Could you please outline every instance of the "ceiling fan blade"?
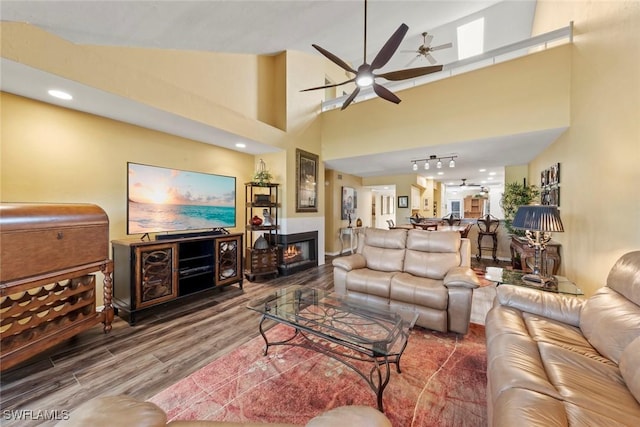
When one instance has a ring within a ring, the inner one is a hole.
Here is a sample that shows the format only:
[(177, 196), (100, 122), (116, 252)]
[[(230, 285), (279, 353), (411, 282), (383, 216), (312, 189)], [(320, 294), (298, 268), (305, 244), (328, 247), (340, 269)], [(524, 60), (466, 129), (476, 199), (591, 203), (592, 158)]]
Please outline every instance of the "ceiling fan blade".
[(419, 53), (419, 51), (417, 50), (401, 50), (398, 52), (405, 53)]
[(430, 54), (426, 54), (425, 56), (429, 63), (434, 64), (437, 62), (435, 58)]
[(300, 90), (300, 92), (311, 91), (320, 89), (324, 89), (334, 87), (340, 86), (347, 83), (353, 82), (356, 79), (354, 78), (337, 84), (333, 84), (315, 87), (306, 89)]
[(376, 56), (371, 64), (371, 70), (378, 69), (386, 65), (398, 48), (409, 28), (404, 22), (394, 33), (387, 41)]
[(449, 48), (450, 48), (454, 45), (450, 42), (448, 43), (434, 47), (431, 47), (430, 50), (432, 51), (444, 49)]
[(388, 80), (395, 81), (403, 80), (417, 77), (436, 72), (441, 71), (443, 67), (441, 64), (437, 66), (432, 66), (415, 68), (390, 72), (381, 74), (375, 76), (384, 78)]
[(312, 46), (326, 57), (339, 66), (345, 70), (350, 72), (356, 74), (356, 71), (351, 68), (348, 64), (330, 52), (315, 44), (312, 44)]
[(429, 46), (431, 43), (434, 37), (433, 35), (427, 35), (424, 39), (424, 46)]
[(404, 66), (407, 67), (414, 63), (421, 55), (417, 55)]
[(398, 97), (392, 92), (380, 84), (374, 83), (373, 86), (374, 92), (380, 97), (386, 100), (394, 103), (397, 104), (401, 102), (401, 99)]
[(358, 94), (361, 88), (357, 87), (355, 89), (343, 104), (341, 108), (341, 110), (347, 109), (346, 108), (350, 105), (348, 104), (352, 103), (355, 98)]

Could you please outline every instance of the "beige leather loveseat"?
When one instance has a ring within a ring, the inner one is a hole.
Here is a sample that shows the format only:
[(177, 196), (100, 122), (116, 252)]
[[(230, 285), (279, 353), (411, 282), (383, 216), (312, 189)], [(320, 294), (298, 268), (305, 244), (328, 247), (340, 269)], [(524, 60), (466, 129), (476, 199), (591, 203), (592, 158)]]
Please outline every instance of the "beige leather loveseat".
[[(115, 396), (103, 396), (87, 401), (71, 413), (68, 419), (58, 423), (57, 427), (206, 427), (297, 427), (293, 424), (270, 424), (248, 422), (244, 423), (213, 421), (173, 421), (167, 424), (167, 417), (164, 411), (153, 403), (139, 400), (125, 395), (117, 395)], [(334, 427), (339, 426), (362, 427), (392, 427), (391, 423), (386, 416), (373, 407), (361, 406), (343, 406), (328, 411), (315, 417), (307, 423), (305, 427)]]
[(587, 300), (508, 285), (499, 285), (495, 302), (486, 319), (487, 361), (488, 390), (487, 397), (489, 426), (640, 426), (640, 251), (626, 254), (614, 266), (608, 276), (606, 285)]
[(367, 227), (356, 254), (333, 259), (335, 293), (349, 296), (366, 302), (388, 304), (417, 310), (419, 316), (416, 324), (431, 329), (444, 332), (449, 331), (466, 334), (469, 327), (473, 289), (480, 283), (470, 266), (470, 243), (468, 239), (463, 239), (458, 232), (445, 232), (398, 229), (386, 230)]

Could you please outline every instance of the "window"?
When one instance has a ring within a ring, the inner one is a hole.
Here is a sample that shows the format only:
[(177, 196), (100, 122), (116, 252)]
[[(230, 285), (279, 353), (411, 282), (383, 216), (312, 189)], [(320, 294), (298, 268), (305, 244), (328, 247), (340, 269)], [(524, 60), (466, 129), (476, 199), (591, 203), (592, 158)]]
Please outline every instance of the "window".
[(450, 200), (449, 212), (459, 218), (462, 218), (461, 200), (457, 199), (458, 200)]
[(484, 49), (484, 18), (480, 18), (458, 27), (457, 28), (457, 37), (458, 59), (463, 59), (483, 53)]

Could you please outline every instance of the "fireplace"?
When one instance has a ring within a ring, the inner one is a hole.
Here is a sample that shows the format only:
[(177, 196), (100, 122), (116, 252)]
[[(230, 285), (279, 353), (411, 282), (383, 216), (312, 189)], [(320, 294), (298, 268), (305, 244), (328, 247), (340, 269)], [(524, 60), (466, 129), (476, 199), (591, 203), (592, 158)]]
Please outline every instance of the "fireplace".
[(285, 276), (313, 267), (319, 266), (317, 257), (318, 249), (318, 231), (308, 232), (283, 235), (277, 235), (276, 243), (279, 247), (278, 262), (278, 266), (279, 274)]

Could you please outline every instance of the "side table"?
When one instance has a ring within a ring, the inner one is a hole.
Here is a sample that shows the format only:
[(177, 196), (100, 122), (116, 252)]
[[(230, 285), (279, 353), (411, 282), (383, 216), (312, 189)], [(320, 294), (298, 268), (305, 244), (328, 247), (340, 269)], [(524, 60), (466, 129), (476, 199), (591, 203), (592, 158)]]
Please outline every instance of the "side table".
[(503, 270), (501, 276), (491, 276), (488, 272), (485, 276), (485, 279), (496, 282), (497, 286), (504, 284), (526, 287), (543, 291), (579, 296), (580, 295), (584, 295), (583, 291), (579, 288), (575, 284), (565, 277), (554, 275), (557, 281), (557, 286), (551, 287), (547, 287), (525, 281), (521, 278), (527, 273), (521, 271)]
[[(521, 263), (520, 268), (525, 271), (530, 272), (529, 264), (534, 265), (533, 264), (533, 260), (528, 264), (527, 259), (533, 259), (535, 255), (535, 250), (528, 246), (528, 240), (516, 236), (512, 236), (510, 247), (513, 268), (518, 268), (513, 264), (516, 254), (520, 255)], [(542, 255), (541, 265), (546, 262), (548, 267), (552, 267), (549, 272), (554, 275), (558, 273), (561, 261), (560, 251), (561, 245), (555, 241), (551, 241), (546, 244), (546, 248)]]
[(342, 255), (344, 248), (344, 237), (347, 236), (349, 237), (349, 249), (352, 255), (354, 252), (354, 240), (356, 249), (358, 245), (358, 237), (359, 233), (363, 231), (365, 227), (342, 227), (339, 231), (339, 237), (341, 244), (341, 249), (340, 254)]

